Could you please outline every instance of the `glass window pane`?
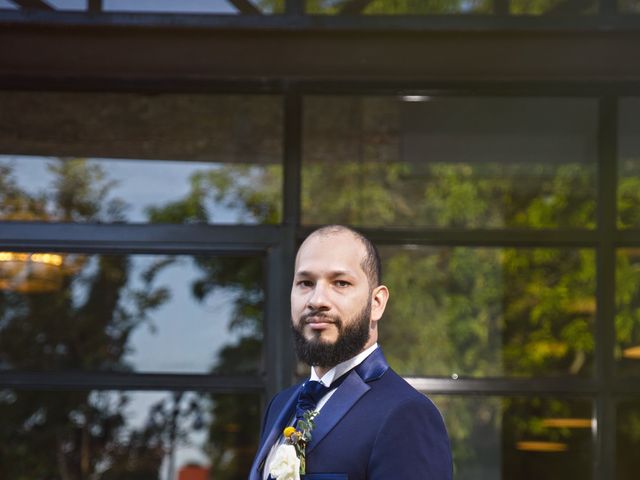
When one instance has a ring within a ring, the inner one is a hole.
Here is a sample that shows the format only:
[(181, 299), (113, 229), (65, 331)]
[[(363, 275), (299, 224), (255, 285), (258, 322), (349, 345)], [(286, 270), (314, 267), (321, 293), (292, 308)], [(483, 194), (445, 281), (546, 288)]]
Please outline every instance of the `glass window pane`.
[(504, 14), (509, 13), (517, 15), (570, 15), (593, 14), (597, 12), (595, 0), (580, 0), (569, 3), (561, 0), (420, 0), (371, 0), (367, 1), (349, 0), (306, 0), (306, 8), (308, 13), (315, 14), (346, 15), (360, 14), (367, 15), (414, 15), (437, 14)]
[(616, 321), (616, 342), (615, 355), (618, 373), (622, 375), (640, 375), (640, 248), (628, 248), (617, 252), (616, 278), (616, 302), (617, 306)]
[(284, 9), (284, 0), (247, 0), (236, 2), (225, 0), (138, 0), (134, 2), (130, 0), (103, 0), (103, 10), (110, 12), (123, 12), (193, 14), (253, 14), (282, 13)]
[(633, 480), (637, 479), (640, 468), (640, 457), (637, 455), (640, 450), (640, 399), (627, 399), (618, 403), (616, 427), (616, 480)]
[(262, 284), (262, 257), (204, 257), (153, 255), (93, 255), (58, 253), (30, 253), (0, 252), (0, 368), (24, 370), (102, 370), (186, 373), (256, 373), (261, 371), (264, 296)]
[(451, 441), (456, 480), (468, 480), (489, 479), (493, 480), (571, 478), (592, 479), (592, 402), (587, 400), (534, 397), (464, 397), (437, 395), (429, 395), (443, 414)]
[(619, 135), (618, 144), (619, 158), (618, 181), (618, 227), (623, 228), (640, 228), (640, 123), (638, 119), (640, 115), (640, 98), (628, 98), (620, 100), (619, 109)]
[(306, 12), (313, 14), (329, 14), (333, 15), (340, 14), (390, 15), (415, 14), (453, 14), (476, 13), (492, 13), (492, 0), (486, 0), (399, 0), (391, 1), (387, 0), (355, 1), (333, 0), (306, 0)]
[(509, 13), (516, 15), (529, 15), (536, 16), (540, 15), (561, 16), (583, 15), (588, 14), (592, 15), (597, 14), (597, 8), (598, 4), (597, 0), (580, 0), (569, 2), (565, 0), (507, 0), (509, 5)]
[(380, 247), (383, 263), (383, 283), (390, 288), (390, 300), (380, 326), (380, 342), (391, 365), (403, 375), (476, 377), (495, 376), (589, 376), (592, 371), (594, 339), (593, 328), (596, 308), (595, 295), (595, 256), (593, 250), (579, 249), (431, 247), (409, 245), (400, 247)]
[(480, 228), (543, 228), (564, 227), (593, 228), (595, 221), (596, 173), (596, 102), (590, 99), (507, 98), (442, 98), (406, 95), (401, 97), (307, 97), (304, 102), (303, 164), (302, 175), (302, 219), (305, 224), (341, 223), (362, 226), (410, 226)]
[(260, 396), (253, 394), (213, 394), (193, 392), (41, 391), (23, 391), (1, 390), (0, 395), (0, 440), (3, 446), (0, 450), (0, 478), (29, 479), (60, 478), (76, 480), (94, 478), (109, 480), (137, 479), (217, 478), (236, 479), (247, 478), (257, 444), (260, 425)]
[(102, 93), (0, 92), (0, 220), (19, 220), (91, 222), (236, 223), (280, 223), (282, 206), (282, 120), (281, 103), (278, 96), (167, 95), (113, 94)]
[(640, 13), (640, 0), (618, 0), (618, 9), (623, 13), (636, 13), (634, 14)]

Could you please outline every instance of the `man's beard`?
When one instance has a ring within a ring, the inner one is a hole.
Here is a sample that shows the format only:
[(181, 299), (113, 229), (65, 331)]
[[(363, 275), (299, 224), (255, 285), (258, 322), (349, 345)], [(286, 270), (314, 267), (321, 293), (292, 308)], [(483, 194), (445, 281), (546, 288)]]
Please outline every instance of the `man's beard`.
[[(355, 356), (363, 350), (370, 337), (371, 299), (367, 304), (346, 327), (340, 317), (328, 315), (320, 311), (312, 311), (302, 316), (297, 326), (292, 324), (292, 329), (296, 351), (298, 358), (310, 366), (319, 366), (325, 368), (331, 368)], [(304, 338), (304, 328), (307, 323), (308, 319), (313, 317), (323, 317), (331, 320), (338, 331), (338, 338), (333, 344), (320, 339), (320, 332), (310, 339)]]

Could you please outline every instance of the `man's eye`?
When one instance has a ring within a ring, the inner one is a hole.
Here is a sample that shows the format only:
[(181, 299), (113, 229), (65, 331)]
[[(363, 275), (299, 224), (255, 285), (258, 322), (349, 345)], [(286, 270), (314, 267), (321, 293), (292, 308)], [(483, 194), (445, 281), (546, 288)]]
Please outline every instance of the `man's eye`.
[(298, 282), (298, 285), (302, 287), (312, 287), (314, 283), (308, 280), (302, 280)]
[(335, 282), (336, 286), (341, 287), (346, 287), (350, 285), (350, 283), (346, 281), (340, 280), (338, 280)]

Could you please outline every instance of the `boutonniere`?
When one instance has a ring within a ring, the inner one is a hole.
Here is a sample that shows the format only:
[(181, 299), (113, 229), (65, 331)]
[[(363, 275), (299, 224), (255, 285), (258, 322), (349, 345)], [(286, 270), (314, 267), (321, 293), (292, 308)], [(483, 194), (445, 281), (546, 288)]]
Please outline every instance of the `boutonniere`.
[(310, 410), (305, 412), (302, 419), (297, 422), (296, 428), (290, 426), (285, 428), (283, 434), (286, 442), (279, 446), (277, 450), (269, 472), (270, 476), (277, 480), (300, 480), (300, 475), (304, 475), (306, 471), (306, 446), (311, 441), (312, 437), (311, 433), (315, 426), (314, 420), (319, 412)]

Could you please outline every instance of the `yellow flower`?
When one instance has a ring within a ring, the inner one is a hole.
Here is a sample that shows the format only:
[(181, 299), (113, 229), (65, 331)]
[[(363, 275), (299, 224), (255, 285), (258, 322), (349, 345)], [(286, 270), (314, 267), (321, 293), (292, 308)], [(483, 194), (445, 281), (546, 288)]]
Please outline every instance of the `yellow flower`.
[(296, 429), (293, 427), (289, 426), (284, 429), (283, 434), (285, 438), (288, 438), (296, 432)]

